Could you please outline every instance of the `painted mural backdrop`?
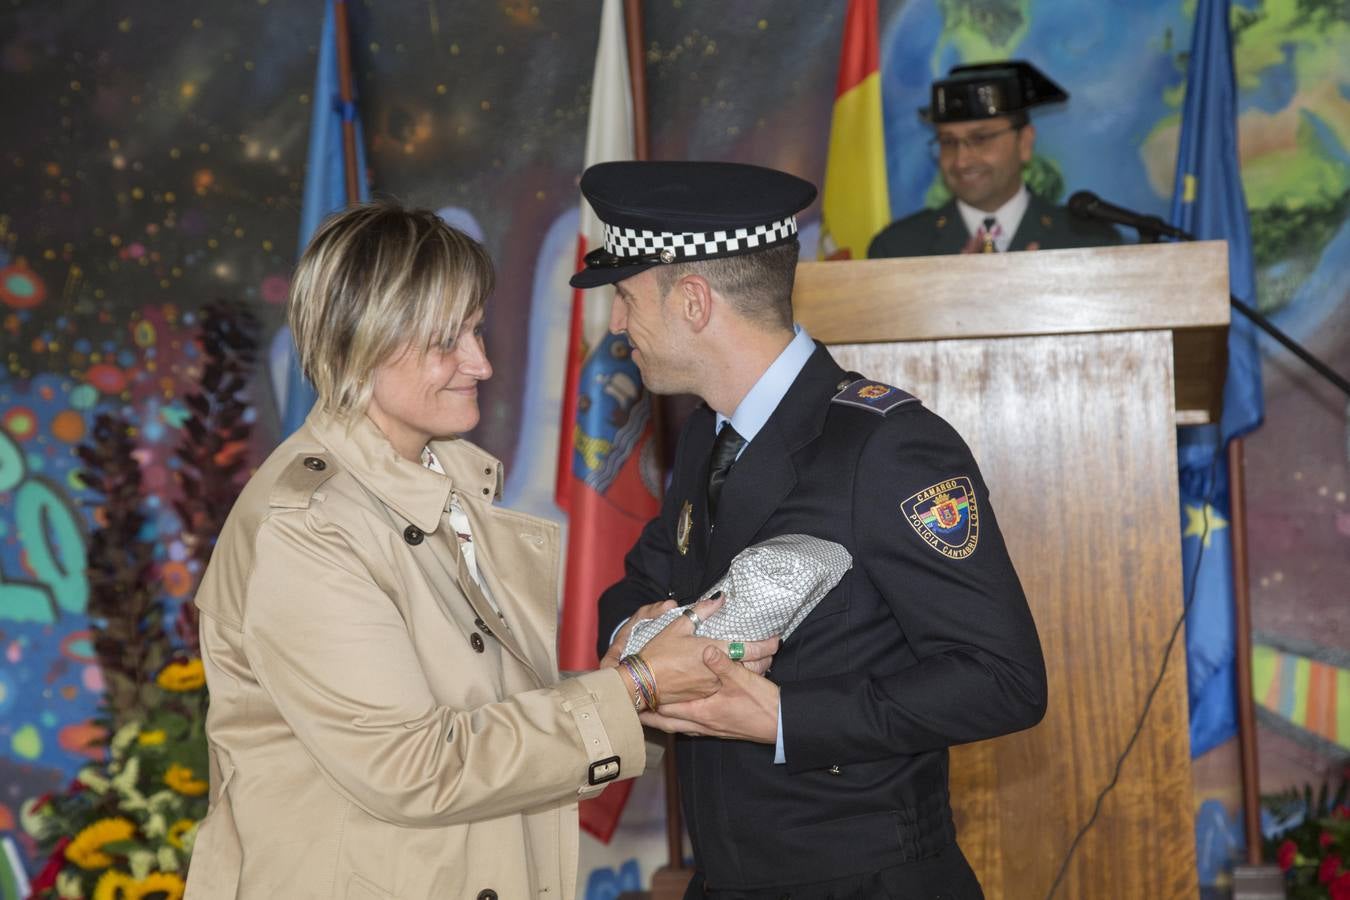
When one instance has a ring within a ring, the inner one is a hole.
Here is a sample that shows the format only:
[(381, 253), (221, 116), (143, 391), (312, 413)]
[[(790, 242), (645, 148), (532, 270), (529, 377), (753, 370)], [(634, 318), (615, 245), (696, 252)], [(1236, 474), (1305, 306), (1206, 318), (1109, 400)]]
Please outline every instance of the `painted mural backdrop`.
[[(153, 531), (168, 604), (189, 597), (197, 576), (175, 515), (174, 447), (200, 363), (195, 339), (201, 305), (220, 296), (257, 310), (267, 339), (279, 324), (293, 258), (319, 15), (318, 0), (256, 0), (250, 3), (12, 0), (0, 10), (0, 473), (0, 834), (31, 854), (14, 822), (20, 800), (64, 784), (85, 760), (102, 682), (88, 640), (82, 560), (99, 511), (73, 477), (76, 447), (102, 410), (135, 416)], [(452, 4), (449, 0), (367, 0), (352, 4), (358, 84), (374, 190), (437, 209), (484, 240), (501, 270), (489, 317), (488, 346), (498, 373), (484, 389), (485, 416), (473, 438), (508, 462), (507, 501), (552, 516), (551, 500), (576, 201), (598, 12), (581, 3)], [(899, 215), (941, 196), (914, 109), (925, 104), (927, 81), (960, 60), (1030, 58), (1070, 89), (1072, 102), (1040, 117), (1036, 182), (1064, 195), (1085, 187), (1125, 206), (1167, 212), (1191, 10), (1184, 0), (1084, 4), (1073, 0), (887, 0), (881, 3), (883, 72), (893, 210)], [(1267, 360), (1268, 425), (1248, 443), (1254, 574), (1267, 774), (1288, 781), (1319, 777), (1344, 750), (1349, 605), (1343, 603), (1350, 546), (1346, 405), (1277, 354)], [(1350, 370), (1350, 305), (1346, 305), (1350, 44), (1343, 0), (1250, 0), (1236, 10), (1244, 171), (1256, 235), (1263, 310), (1343, 371)], [(844, 3), (781, 4), (765, 0), (650, 0), (645, 6), (653, 155), (659, 158), (718, 158), (766, 163), (821, 181)], [(614, 846), (587, 845), (586, 896), (605, 899), (643, 883), (662, 856), (660, 788), (639, 788)], [(1210, 859), (1232, 850), (1232, 772), (1221, 766), (1209, 790)], [(252, 383), (259, 456), (276, 436), (273, 395), (265, 368)], [(815, 210), (806, 213), (803, 243), (813, 243)]]

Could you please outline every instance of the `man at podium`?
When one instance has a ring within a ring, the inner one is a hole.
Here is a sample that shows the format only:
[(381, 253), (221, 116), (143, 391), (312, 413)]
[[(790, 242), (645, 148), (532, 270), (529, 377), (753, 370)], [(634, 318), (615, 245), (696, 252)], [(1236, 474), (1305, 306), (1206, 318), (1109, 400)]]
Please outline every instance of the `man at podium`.
[(1083, 247), (1119, 244), (1121, 238), (1112, 226), (1080, 217), (1033, 194), (1023, 180), (1023, 170), (1032, 160), (1036, 132), (1027, 112), (1033, 107), (1068, 100), (1067, 92), (1030, 64), (1019, 60), (953, 67), (948, 77), (932, 83), (931, 106), (918, 112), (934, 126), (935, 137), (929, 142), (944, 182), (954, 197), (942, 207), (922, 210), (889, 225), (872, 240), (867, 255), (872, 258)]
[(948, 747), (1031, 727), (1046, 711), (1046, 676), (1036, 627), (971, 451), (950, 425), (902, 390), (847, 372), (793, 320), (792, 293), (799, 251), (795, 215), (816, 197), (813, 185), (785, 173), (749, 165), (696, 162), (614, 162), (589, 168), (580, 187), (605, 227), (605, 240), (571, 281), (576, 288), (615, 284), (610, 331), (626, 334), (644, 383), (654, 392), (695, 394), (704, 400), (683, 427), (661, 511), (625, 558), (625, 577), (599, 598), (599, 651), (619, 654), (634, 624), (666, 597), (684, 604), (709, 592), (742, 549), (779, 536), (806, 535), (843, 546), (853, 566), (783, 642), (766, 677), (734, 662), (734, 654), (703, 654), (722, 685), (709, 703), (660, 704), (657, 684), (642, 712), (643, 723), (687, 735), (677, 742), (678, 774), (697, 867), (687, 900), (897, 896), (976, 900), (982, 891), (957, 842), (948, 793)]

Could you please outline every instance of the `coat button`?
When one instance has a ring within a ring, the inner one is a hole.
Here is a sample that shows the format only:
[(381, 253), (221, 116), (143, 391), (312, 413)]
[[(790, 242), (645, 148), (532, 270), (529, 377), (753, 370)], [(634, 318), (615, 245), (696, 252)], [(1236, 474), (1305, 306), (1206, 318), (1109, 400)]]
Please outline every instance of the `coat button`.
[(485, 633), (490, 636), (492, 635), (492, 631), (480, 617), (475, 617), (475, 626)]
[(487, 487), (483, 487), (481, 492), (484, 496), (488, 496), (491, 494), (491, 490)]
[(424, 538), (424, 534), (420, 529), (413, 525), (409, 525), (404, 531), (403, 535), (406, 542), (410, 545), (416, 546), (423, 542)]
[(481, 635), (477, 632), (473, 632), (470, 637), (470, 644), (473, 650), (478, 653), (483, 653), (485, 650), (485, 644)]
[(837, 765), (831, 765), (828, 770), (829, 774), (836, 776), (841, 775), (841, 768)]
[(848, 379), (844, 379), (839, 382), (836, 386), (836, 391), (841, 391), (848, 387), (852, 382), (852, 381)]
[(496, 891), (490, 888), (480, 891), (477, 895), (477, 900), (498, 900), (498, 895)]
[(324, 460), (318, 457), (310, 456), (303, 459), (303, 465), (308, 468), (314, 471), (322, 471), (326, 468), (326, 464)]

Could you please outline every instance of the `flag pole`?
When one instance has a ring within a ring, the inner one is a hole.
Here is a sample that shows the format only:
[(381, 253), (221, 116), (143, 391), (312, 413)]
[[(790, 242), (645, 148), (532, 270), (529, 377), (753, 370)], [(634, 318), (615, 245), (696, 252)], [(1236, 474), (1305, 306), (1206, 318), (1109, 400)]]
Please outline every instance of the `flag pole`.
[(1237, 680), (1237, 720), (1245, 832), (1247, 847), (1246, 856), (1248, 865), (1259, 866), (1262, 862), (1259, 791), (1259, 767), (1251, 665), (1252, 641), (1245, 508), (1244, 454), (1243, 439), (1238, 437), (1229, 441), (1228, 455), (1230, 502), (1229, 517), (1232, 557), (1235, 628), (1235, 676)]
[(634, 128), (634, 158), (642, 162), (649, 158), (648, 130), (644, 49), (645, 42), (642, 9), (640, 0), (625, 0), (625, 12), (624, 16)]
[[(649, 136), (647, 111), (645, 67), (645, 41), (641, 0), (625, 0), (625, 27), (633, 117), (634, 159), (641, 161), (649, 159)], [(683, 829), (675, 755), (675, 735), (667, 734), (664, 739), (663, 769), (665, 794), (668, 868), (679, 871), (683, 868)], [(663, 405), (660, 398), (652, 397), (653, 438), (659, 445), (664, 435), (661, 412)]]
[[(340, 99), (342, 103), (343, 152), (347, 206), (359, 201), (359, 174), (357, 170), (357, 150), (353, 103), (354, 90), (346, 0), (334, 0), (334, 13), (337, 48)], [(316, 102), (322, 101), (316, 97)]]

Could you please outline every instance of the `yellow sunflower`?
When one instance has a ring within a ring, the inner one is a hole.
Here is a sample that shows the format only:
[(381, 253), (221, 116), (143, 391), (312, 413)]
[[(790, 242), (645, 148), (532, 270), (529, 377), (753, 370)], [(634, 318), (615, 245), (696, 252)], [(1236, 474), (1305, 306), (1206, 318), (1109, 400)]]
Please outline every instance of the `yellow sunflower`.
[(114, 859), (102, 851), (103, 847), (109, 843), (126, 840), (132, 837), (135, 831), (135, 824), (124, 818), (106, 818), (95, 822), (85, 828), (67, 845), (64, 854), (68, 860), (83, 869), (90, 870), (105, 868), (112, 865)]
[(157, 746), (162, 745), (166, 742), (167, 736), (163, 730), (156, 729), (141, 732), (138, 736), (138, 743), (142, 746)]
[(196, 827), (197, 822), (191, 819), (184, 818), (177, 821), (170, 825), (167, 831), (166, 838), (167, 842), (172, 846), (180, 850), (184, 849), (183, 838), (186, 834)]
[(112, 869), (108, 869), (99, 879), (92, 894), (92, 900), (126, 900), (134, 889), (135, 880), (127, 873)]
[(156, 683), (165, 690), (177, 692), (185, 692), (199, 689), (205, 685), (204, 669), (202, 661), (198, 658), (193, 658), (185, 661), (170, 663), (163, 668), (156, 679)]
[(196, 778), (192, 769), (177, 763), (171, 764), (164, 777), (164, 782), (170, 787), (179, 793), (188, 796), (200, 796), (206, 793), (209, 788), (209, 782)]
[(153, 872), (145, 878), (132, 884), (126, 894), (126, 900), (142, 900), (147, 897), (158, 895), (162, 896), (164, 900), (181, 900), (185, 891), (185, 884), (182, 878), (177, 874), (165, 872)]

